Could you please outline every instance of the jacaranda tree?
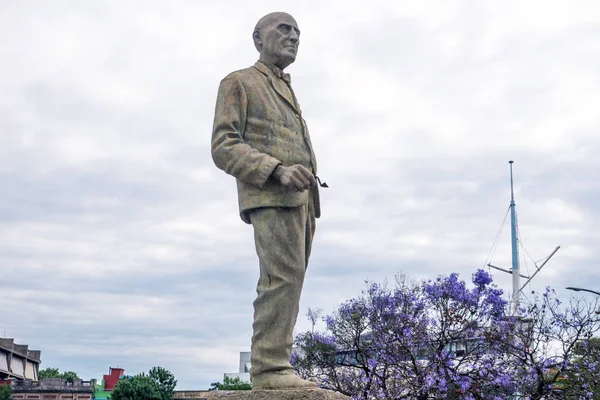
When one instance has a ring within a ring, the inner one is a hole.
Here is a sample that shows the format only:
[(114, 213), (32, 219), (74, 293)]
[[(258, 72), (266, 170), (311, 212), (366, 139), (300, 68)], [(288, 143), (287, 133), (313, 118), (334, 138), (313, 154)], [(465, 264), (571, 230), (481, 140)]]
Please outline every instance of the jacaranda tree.
[[(560, 313), (556, 307), (560, 304), (549, 294), (536, 298), (516, 316), (509, 313), (508, 303), (503, 299), (503, 292), (494, 285), (487, 271), (478, 270), (472, 277), (470, 286), (456, 275), (441, 276), (434, 280), (412, 283), (402, 276), (398, 276), (392, 289), (386, 284), (369, 283), (361, 295), (340, 305), (332, 315), (325, 317), (326, 331), (311, 331), (298, 334), (292, 360), (296, 372), (305, 378), (317, 379), (321, 387), (335, 390), (358, 400), (445, 399), (507, 399), (517, 395), (539, 400), (538, 391), (548, 398), (562, 390), (562, 396), (567, 393), (560, 383), (576, 369), (574, 345), (597, 330), (592, 320), (593, 308), (568, 308)], [(568, 349), (557, 359), (550, 349), (557, 344)], [(590, 358), (579, 357), (579, 365), (595, 367)], [(553, 319), (535, 313), (539, 309), (552, 310)], [(591, 399), (592, 394), (578, 390), (578, 398)], [(541, 385), (546, 389), (535, 391)], [(572, 394), (576, 384), (571, 384)]]
[(600, 316), (595, 312), (598, 308), (598, 301), (571, 298), (569, 302), (561, 303), (553, 289), (547, 288), (542, 294), (532, 292), (532, 297), (520, 310), (523, 323), (513, 330), (512, 341), (505, 341), (509, 345), (505, 350), (516, 367), (519, 392), (523, 397), (533, 400), (542, 399), (591, 399), (599, 396), (597, 382), (600, 371), (600, 360), (598, 352), (594, 345), (593, 335), (600, 330)]
[(503, 399), (515, 389), (511, 375), (513, 366), (501, 362), (501, 339), (509, 327), (506, 317), (507, 303), (487, 272), (480, 270), (473, 275), (471, 288), (454, 274), (418, 284), (409, 282), (402, 276), (398, 277), (393, 288), (371, 282), (359, 297), (345, 302), (331, 316), (325, 317), (327, 332), (306, 332), (297, 336), (295, 353), (292, 360), (297, 371), (302, 377), (318, 379), (322, 387), (333, 389), (357, 399), (438, 399), (442, 398), (487, 399)]
[[(569, 375), (567, 385), (578, 390), (593, 394), (593, 400), (600, 400), (600, 338), (596, 337), (588, 340), (583, 340), (578, 343), (575, 350), (575, 371)], [(569, 400), (575, 400), (580, 397), (576, 394), (572, 394)]]

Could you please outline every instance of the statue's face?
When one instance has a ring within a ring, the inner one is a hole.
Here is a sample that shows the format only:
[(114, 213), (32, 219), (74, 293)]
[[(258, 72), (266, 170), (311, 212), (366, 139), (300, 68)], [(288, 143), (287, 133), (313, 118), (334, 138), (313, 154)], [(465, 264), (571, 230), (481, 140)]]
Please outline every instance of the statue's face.
[(277, 66), (283, 69), (295, 61), (298, 48), (300, 31), (295, 20), (290, 15), (282, 13), (278, 13), (271, 16), (263, 28), (260, 29), (260, 39), (262, 46), (260, 49), (261, 59)]

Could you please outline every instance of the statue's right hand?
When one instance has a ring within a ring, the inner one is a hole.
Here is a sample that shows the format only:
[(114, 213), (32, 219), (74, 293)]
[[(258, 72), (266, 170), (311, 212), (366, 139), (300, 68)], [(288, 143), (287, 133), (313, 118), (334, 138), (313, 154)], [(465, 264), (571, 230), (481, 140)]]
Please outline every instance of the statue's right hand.
[(301, 165), (298, 164), (287, 167), (280, 165), (274, 170), (273, 177), (279, 181), (285, 187), (302, 192), (317, 184), (313, 174), (308, 169)]

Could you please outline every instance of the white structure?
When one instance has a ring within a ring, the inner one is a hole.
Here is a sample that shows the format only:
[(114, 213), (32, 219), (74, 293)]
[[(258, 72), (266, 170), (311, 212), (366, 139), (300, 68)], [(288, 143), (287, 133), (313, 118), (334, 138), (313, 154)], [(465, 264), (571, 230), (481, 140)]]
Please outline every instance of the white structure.
[(232, 379), (237, 378), (244, 382), (250, 382), (250, 370), (251, 366), (250, 355), (251, 354), (248, 350), (247, 352), (240, 352), (239, 363), (239, 372), (235, 373), (225, 373), (224, 376)]

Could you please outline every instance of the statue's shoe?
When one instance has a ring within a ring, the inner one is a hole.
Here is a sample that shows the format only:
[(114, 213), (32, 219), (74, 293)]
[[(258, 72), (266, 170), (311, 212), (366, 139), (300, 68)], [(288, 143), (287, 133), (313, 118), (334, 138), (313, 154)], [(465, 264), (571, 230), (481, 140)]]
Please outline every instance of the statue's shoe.
[(316, 389), (317, 385), (313, 382), (302, 379), (291, 372), (286, 371), (284, 372), (279, 372), (267, 373), (252, 377), (252, 390), (287, 390), (310, 389)]

